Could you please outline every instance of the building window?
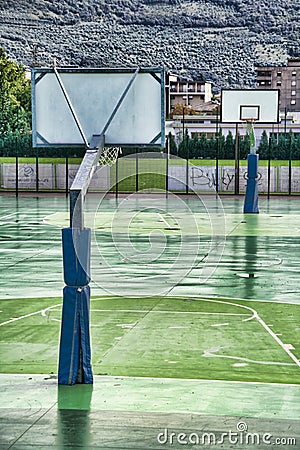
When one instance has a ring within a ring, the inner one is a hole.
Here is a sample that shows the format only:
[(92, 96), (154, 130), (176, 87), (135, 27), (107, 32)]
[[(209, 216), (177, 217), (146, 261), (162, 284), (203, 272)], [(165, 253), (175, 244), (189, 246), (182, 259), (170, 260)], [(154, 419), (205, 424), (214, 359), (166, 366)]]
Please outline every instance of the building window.
[(296, 76), (296, 71), (293, 71), (292, 74), (292, 76)]
[(293, 80), (291, 83), (292, 86), (296, 86), (296, 80)]
[(257, 76), (266, 77), (271, 77), (271, 71), (258, 71), (257, 74)]
[(281, 77), (282, 73), (283, 72), (277, 72), (277, 77)]
[(281, 81), (277, 81), (277, 86), (281, 86)]
[(294, 96), (296, 95), (296, 91), (294, 89), (292, 92), (291, 90), (291, 95)]
[(291, 105), (295, 105), (296, 104), (296, 100), (292, 99), (291, 101)]

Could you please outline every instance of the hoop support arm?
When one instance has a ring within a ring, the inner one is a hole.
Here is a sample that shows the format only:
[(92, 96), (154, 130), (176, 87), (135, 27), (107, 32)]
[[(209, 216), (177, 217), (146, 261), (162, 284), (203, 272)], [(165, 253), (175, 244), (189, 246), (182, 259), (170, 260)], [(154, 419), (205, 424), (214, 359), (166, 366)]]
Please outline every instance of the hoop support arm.
[(70, 189), (70, 227), (82, 229), (84, 228), (84, 199), (102, 152), (105, 144), (105, 140), (104, 133), (100, 135), (94, 135), (92, 141), (95, 149), (87, 149), (87, 150)]

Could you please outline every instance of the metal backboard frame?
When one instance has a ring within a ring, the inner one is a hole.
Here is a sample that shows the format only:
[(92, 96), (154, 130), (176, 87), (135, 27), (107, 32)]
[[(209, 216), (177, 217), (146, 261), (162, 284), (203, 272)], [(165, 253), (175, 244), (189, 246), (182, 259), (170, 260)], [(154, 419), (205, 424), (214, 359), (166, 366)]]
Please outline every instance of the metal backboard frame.
[(94, 135), (104, 135), (106, 146), (164, 147), (165, 143), (164, 108), (164, 70), (160, 68), (116, 69), (106, 69), (54, 68), (38, 68), (32, 69), (32, 113), (33, 147), (76, 147), (91, 148)]
[(253, 119), (257, 123), (279, 123), (279, 89), (223, 89), (221, 92), (221, 122), (226, 123), (241, 123), (248, 119)]

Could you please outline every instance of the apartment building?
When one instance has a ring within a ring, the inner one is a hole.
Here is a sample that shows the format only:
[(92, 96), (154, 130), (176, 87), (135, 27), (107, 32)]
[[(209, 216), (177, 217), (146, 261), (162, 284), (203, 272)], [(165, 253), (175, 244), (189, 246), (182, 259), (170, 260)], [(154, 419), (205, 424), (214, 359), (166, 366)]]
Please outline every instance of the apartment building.
[(256, 87), (262, 89), (279, 89), (280, 93), (280, 103), (279, 108), (281, 112), (285, 112), (300, 111), (300, 59), (289, 59), (286, 65), (282, 66), (262, 66), (256, 67)]
[(174, 109), (175, 105), (180, 104), (195, 110), (202, 110), (202, 107), (210, 102), (212, 98), (211, 82), (202, 80), (193, 80), (193, 81), (181, 78), (175, 75), (167, 74), (166, 77), (166, 110), (167, 116), (171, 115)]

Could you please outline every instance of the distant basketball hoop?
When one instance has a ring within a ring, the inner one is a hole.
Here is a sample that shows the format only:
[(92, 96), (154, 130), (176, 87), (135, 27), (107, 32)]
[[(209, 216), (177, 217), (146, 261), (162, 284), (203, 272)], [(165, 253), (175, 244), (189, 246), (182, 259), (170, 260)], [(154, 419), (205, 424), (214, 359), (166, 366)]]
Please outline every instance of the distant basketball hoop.
[[(258, 185), (257, 181), (258, 177), (258, 156), (256, 152), (255, 125), (257, 123), (269, 124), (279, 122), (279, 90), (275, 89), (224, 89), (221, 93), (221, 123), (231, 123), (236, 125), (236, 149), (238, 149), (238, 126), (242, 123), (246, 133), (249, 137), (250, 151), (248, 155), (247, 182), (244, 210), (245, 213), (258, 213)], [(236, 186), (238, 186), (239, 178), (239, 162), (238, 153), (236, 150), (235, 165)]]
[(254, 120), (258, 123), (278, 123), (279, 119), (279, 89), (223, 89), (221, 92), (221, 122), (226, 123), (243, 123), (244, 120)]

